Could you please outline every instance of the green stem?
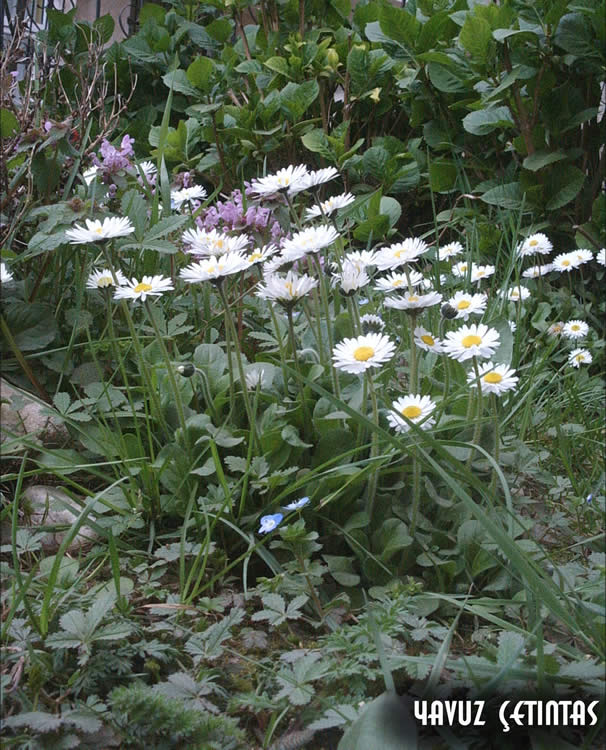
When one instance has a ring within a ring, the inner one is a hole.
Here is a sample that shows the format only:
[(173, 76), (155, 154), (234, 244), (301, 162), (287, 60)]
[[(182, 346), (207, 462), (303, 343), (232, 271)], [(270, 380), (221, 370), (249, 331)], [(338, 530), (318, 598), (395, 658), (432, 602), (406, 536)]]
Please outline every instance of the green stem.
[(413, 457), (412, 471), (413, 473), (413, 501), (411, 518), (410, 535), (413, 538), (416, 530), (418, 513), (420, 502), (420, 479), (421, 467), (416, 454)]
[[(332, 317), (331, 319), (328, 297), (328, 293), (326, 289), (326, 281), (324, 273), (318, 257), (315, 254), (313, 257), (320, 284), (320, 293), (326, 322), (329, 350), (329, 356), (332, 356), (334, 345), (332, 331)], [(336, 397), (340, 399), (340, 389), (338, 376), (334, 367), (330, 367), (331, 371)]]
[[(498, 465), (500, 454), (500, 434), (499, 417), (497, 400), (497, 395), (493, 393), (491, 397), (493, 411), (495, 436), (494, 451), (493, 456), (496, 464)], [(491, 496), (495, 492), (497, 484), (497, 474), (494, 468), (493, 468), (491, 480), (490, 491)]]
[(297, 347), (292, 314), (292, 306), (287, 307), (287, 314), (289, 329), (290, 344), (298, 380), (304, 420), (305, 438), (306, 440), (310, 438), (312, 433), (311, 420), (308, 410), (304, 392), (304, 384), (297, 352)]
[(411, 394), (417, 394), (418, 370), (418, 365), (417, 350), (414, 338), (414, 330), (416, 326), (417, 313), (415, 312), (410, 314), (411, 320), (409, 333), (410, 335), (410, 374), (409, 378), (410, 384), (410, 390)]
[[(374, 511), (375, 498), (378, 482), (378, 469), (372, 471), (369, 481), (367, 499), (367, 514), (371, 524)], [(371, 399), (373, 420), (374, 424), (378, 426), (379, 422), (378, 417), (378, 408), (376, 394), (372, 377), (368, 370), (365, 375), (368, 383), (368, 390)], [(379, 441), (377, 431), (373, 430), (371, 437), (371, 447), (370, 456), (371, 462), (378, 454)]]
[[(477, 392), (477, 406), (478, 404), (477, 414), (472, 441), (473, 445), (478, 445), (481, 437), (481, 433), (483, 414), (483, 396), (477, 359), (474, 355), (472, 359), (476, 380)], [(467, 462), (467, 469), (471, 466), (474, 451), (473, 447)]]
[[(260, 441), (258, 436), (254, 417), (248, 396), (244, 371), (240, 349), (236, 330), (233, 321), (229, 312), (229, 304), (222, 283), (218, 288), (225, 310), (226, 328), (229, 328), (234, 344), (242, 394), (249, 423), (250, 430), (257, 445), (260, 450)], [(231, 371), (231, 361), (229, 365)]]

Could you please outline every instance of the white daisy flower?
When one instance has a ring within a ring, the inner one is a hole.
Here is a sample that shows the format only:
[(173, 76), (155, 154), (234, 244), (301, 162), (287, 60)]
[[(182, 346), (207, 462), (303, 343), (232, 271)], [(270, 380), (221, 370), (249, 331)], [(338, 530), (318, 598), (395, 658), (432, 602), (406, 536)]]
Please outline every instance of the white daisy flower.
[(522, 274), (523, 278), (534, 279), (547, 274), (553, 270), (553, 263), (542, 265), (536, 265), (529, 268), (525, 270)]
[(480, 281), (493, 275), (495, 271), (495, 267), (491, 265), (477, 265), (472, 263), (471, 274), (471, 282), (474, 283), (480, 282)]
[(462, 245), (458, 242), (453, 242), (439, 248), (438, 253), (438, 257), (440, 261), (444, 261), (457, 256), (461, 254), (464, 250)]
[(76, 224), (72, 230), (66, 230), (65, 233), (71, 244), (83, 244), (118, 237), (125, 236), (135, 231), (135, 229), (128, 218), (120, 217), (108, 217), (102, 221), (85, 219), (86, 228)]
[(572, 253), (563, 253), (555, 257), (552, 264), (553, 269), (561, 273), (564, 272), (569, 272), (577, 267), (576, 260)]
[(543, 233), (537, 233), (531, 235), (518, 245), (517, 252), (519, 257), (523, 257), (536, 254), (549, 254), (552, 250), (552, 244), (548, 238)]
[(207, 195), (206, 190), (201, 186), (196, 185), (185, 188), (175, 191), (171, 191), (171, 207), (176, 210), (179, 211), (185, 203), (190, 203), (197, 200), (203, 200)]
[(592, 361), (592, 355), (587, 349), (577, 348), (572, 351), (569, 356), (568, 361), (569, 364), (576, 368), (579, 368), (581, 364), (590, 364)]
[(345, 295), (350, 295), (368, 284), (370, 280), (364, 268), (360, 269), (355, 264), (345, 260), (340, 272), (332, 275), (334, 282), (340, 284), (341, 290)]
[(276, 254), (271, 257), (263, 264), (262, 268), (263, 276), (268, 277), (272, 276), (279, 271), (280, 268), (290, 262), (289, 260), (283, 257), (281, 253), (280, 254)]
[(251, 190), (261, 196), (265, 196), (272, 195), (279, 192), (288, 192), (289, 195), (293, 195), (307, 188), (306, 178), (309, 174), (306, 166), (302, 165), (295, 166), (291, 165), (279, 170), (275, 173), (252, 181)]
[(355, 198), (351, 193), (346, 193), (334, 196), (320, 203), (321, 207), (317, 205), (307, 209), (305, 215), (305, 219), (308, 220), (318, 217), (325, 216), (329, 216), (334, 212), (349, 205), (354, 202)]
[(265, 370), (261, 367), (254, 366), (245, 373), (245, 382), (247, 390), (256, 390), (258, 387), (263, 388), (267, 386), (266, 381)]
[(259, 297), (280, 303), (284, 305), (288, 305), (292, 304), (307, 294), (318, 285), (318, 281), (305, 274), (300, 275), (293, 271), (289, 271), (285, 276), (280, 276), (276, 274), (266, 277), (264, 284), (260, 285), (256, 293)]
[(519, 286), (510, 288), (506, 291), (505, 295), (508, 300), (514, 302), (527, 300), (531, 295), (530, 291), (525, 287)]
[[(109, 269), (98, 270), (94, 269), (90, 274), (86, 283), (86, 289), (100, 289), (115, 286), (114, 277)], [(119, 286), (129, 283), (128, 280), (120, 270), (115, 270), (114, 273)]]
[(376, 291), (390, 292), (404, 290), (411, 286), (417, 286), (424, 281), (422, 274), (416, 271), (412, 270), (407, 275), (403, 273), (393, 273), (383, 278), (377, 279), (375, 286)]
[(442, 345), (441, 341), (433, 336), (431, 332), (422, 327), (418, 327), (414, 329), (414, 340), (416, 345), (423, 350), (437, 353), (442, 352)]
[(158, 275), (153, 276), (144, 276), (140, 282), (134, 278), (117, 288), (114, 293), (114, 299), (129, 299), (145, 301), (148, 296), (160, 296), (166, 291), (174, 289), (171, 279)]
[(387, 413), (387, 419), (391, 427), (395, 429), (397, 432), (404, 433), (410, 430), (410, 421), (425, 430), (429, 429), (435, 425), (435, 418), (430, 416), (436, 408), (436, 405), (429, 396), (424, 396), (411, 394), (400, 398), (393, 402), (392, 408), (394, 411)]
[(157, 167), (153, 162), (149, 161), (145, 161), (138, 163), (135, 167), (135, 172), (138, 176), (142, 172), (146, 180), (150, 182), (151, 180), (157, 172)]
[(351, 251), (345, 255), (345, 260), (356, 264), (359, 268), (363, 267), (374, 266), (375, 264), (376, 255), (375, 251), (364, 250), (362, 251)]
[(363, 314), (360, 319), (361, 326), (364, 333), (375, 332), (377, 333), (381, 331), (385, 328), (385, 324), (383, 320), (378, 315), (372, 314)]
[(476, 314), (480, 315), (484, 313), (486, 309), (487, 299), (487, 295), (482, 293), (473, 294), (462, 292), (456, 292), (454, 296), (447, 302), (457, 313), (456, 318), (459, 319), (467, 320), (471, 314)]
[(427, 244), (422, 240), (417, 238), (409, 238), (400, 243), (397, 243), (381, 249), (376, 252), (375, 260), (375, 264), (379, 270), (390, 270), (407, 263), (417, 261), (420, 255), (426, 253), (429, 248)]
[(326, 225), (311, 227), (294, 234), (292, 238), (284, 240), (282, 244), (282, 256), (289, 261), (294, 261), (303, 257), (307, 254), (317, 252), (333, 243), (339, 236), (338, 232), (333, 227)]
[(274, 244), (270, 244), (262, 247), (263, 248), (258, 247), (253, 250), (253, 252), (244, 257), (249, 264), (255, 264), (264, 262), (277, 253), (278, 249)]
[(229, 252), (239, 252), (245, 248), (249, 244), (250, 240), (248, 236), (244, 234), (234, 237), (228, 235), (215, 229), (208, 231), (196, 228), (187, 230), (183, 233), (182, 238), (183, 242), (189, 246), (188, 252), (194, 255), (207, 256), (215, 256), (222, 255)]
[(8, 269), (8, 268), (4, 262), (0, 262), (0, 283), (8, 283), (12, 281), (14, 277), (12, 273)]
[(305, 183), (305, 189), (309, 189), (329, 181), (338, 176), (338, 170), (333, 167), (329, 167), (318, 170), (308, 172), (306, 176), (302, 179)]
[(563, 332), (564, 325), (565, 325), (563, 321), (559, 321), (551, 325), (547, 330), (548, 335), (553, 336), (551, 337), (556, 337), (560, 336)]
[(472, 264), (466, 261), (460, 261), (455, 264), (451, 267), (451, 271), (452, 275), (458, 278), (465, 277), (467, 276), (472, 266)]
[(576, 268), (594, 259), (593, 253), (587, 249), (578, 249), (570, 252), (570, 256), (574, 259)]
[(451, 358), (461, 362), (474, 357), (488, 358), (492, 356), (500, 343), (500, 337), (497, 331), (483, 324), (464, 325), (456, 331), (446, 333), (446, 339), (441, 342), (444, 350)]
[(589, 328), (588, 324), (581, 320), (576, 320), (576, 319), (567, 322), (563, 327), (562, 334), (567, 338), (572, 339), (583, 338), (588, 334)]
[[(498, 396), (507, 391), (515, 389), (519, 379), (515, 374), (516, 371), (503, 364), (496, 365), (489, 361), (480, 365), (478, 369), (480, 386), (483, 393), (493, 393)], [(477, 388), (478, 382), (475, 372), (469, 372), (467, 379), (468, 384)]]
[(189, 283), (195, 283), (207, 281), (215, 281), (232, 274), (238, 273), (249, 267), (248, 261), (239, 253), (229, 252), (219, 256), (210, 256), (188, 266), (180, 271), (180, 278)]
[(96, 166), (92, 166), (87, 169), (82, 173), (82, 177), (86, 185), (89, 186), (98, 175), (101, 170)]
[(606, 248), (602, 248), (597, 254), (595, 260), (600, 264), (603, 266), (606, 266)]
[(397, 309), (419, 309), (435, 305), (440, 303), (442, 299), (442, 294), (433, 291), (426, 294), (411, 294), (407, 291), (402, 295), (390, 295), (384, 302), (385, 306)]
[(395, 345), (388, 337), (378, 333), (372, 333), (352, 338), (345, 339), (333, 348), (333, 359), (335, 367), (349, 373), (360, 374), (372, 367), (378, 367), (391, 358), (395, 351)]

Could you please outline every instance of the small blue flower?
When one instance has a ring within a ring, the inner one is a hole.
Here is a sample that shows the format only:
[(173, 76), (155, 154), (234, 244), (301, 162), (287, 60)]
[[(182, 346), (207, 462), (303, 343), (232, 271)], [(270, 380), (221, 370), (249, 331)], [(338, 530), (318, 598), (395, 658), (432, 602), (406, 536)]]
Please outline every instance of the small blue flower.
[(302, 508), (310, 502), (310, 498), (306, 496), (283, 507), (291, 511), (298, 510)]
[(589, 504), (591, 504), (593, 499), (593, 494), (591, 493), (587, 496), (586, 501), (586, 503)]
[(283, 519), (283, 514), (279, 513), (275, 513), (277, 514), (263, 516), (260, 520), (260, 527), (258, 533), (260, 534), (264, 534), (274, 530), (281, 522)]

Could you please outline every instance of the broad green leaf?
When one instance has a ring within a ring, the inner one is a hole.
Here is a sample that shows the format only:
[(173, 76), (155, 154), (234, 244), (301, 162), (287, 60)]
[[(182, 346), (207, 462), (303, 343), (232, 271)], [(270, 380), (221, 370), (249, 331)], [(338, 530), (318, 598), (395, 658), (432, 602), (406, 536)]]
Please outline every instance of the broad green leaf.
[(175, 92), (182, 93), (189, 96), (198, 96), (198, 91), (189, 81), (186, 71), (178, 68), (177, 70), (169, 72), (162, 76), (163, 81), (167, 87)]
[(497, 655), (497, 663), (502, 666), (509, 665), (513, 665), (520, 657), (524, 655), (525, 647), (525, 642), (524, 638), (521, 634), (509, 631), (504, 631), (500, 634)]
[(401, 519), (392, 518), (386, 520), (379, 529), (373, 536), (373, 546), (381, 560), (386, 563), (395, 555), (402, 550), (410, 546), (414, 541), (408, 533), (408, 528)]
[(499, 107), (490, 107), (486, 109), (477, 110), (469, 113), (463, 118), (463, 126), (466, 131), (475, 135), (482, 136), (490, 133), (498, 128), (509, 127), (513, 126), (513, 120), (508, 107), (503, 106)]
[[(189, 82), (193, 84), (196, 88), (204, 92), (209, 92), (211, 85), (211, 77), (215, 67), (212, 59), (204, 56), (197, 56), (187, 69), (186, 75)], [(175, 86), (175, 90), (178, 90)]]
[(523, 196), (518, 182), (514, 183), (509, 183), (495, 187), (485, 192), (480, 198), (483, 202), (503, 208), (510, 209), (519, 209), (522, 205)]
[(414, 50), (416, 40), (419, 34), (421, 27), (420, 22), (410, 13), (407, 10), (385, 5), (380, 7), (379, 14), (379, 22), (381, 30), (388, 38), (396, 41), (410, 51)]
[(268, 59), (264, 62), (264, 65), (271, 70), (280, 74), (288, 78), (291, 78), (289, 71), (289, 67), (287, 62), (285, 58), (277, 56), (273, 56)]
[(363, 713), (348, 729), (339, 743), (337, 750), (368, 750), (372, 749), (381, 750), (417, 750), (417, 728), (402, 698), (391, 692), (386, 692), (367, 705)]
[(550, 164), (566, 158), (566, 154), (561, 151), (548, 152), (540, 151), (526, 157), (523, 162), (523, 167), (531, 171), (537, 171)]
[(280, 103), (282, 108), (291, 118), (294, 123), (301, 120), (308, 109), (318, 96), (319, 92), (319, 85), (315, 79), (299, 84), (290, 82), (280, 91)]
[(551, 198), (550, 196), (546, 206), (547, 210), (554, 211), (566, 205), (574, 200), (583, 187), (585, 180), (585, 173), (576, 167), (568, 164), (566, 167), (556, 170), (549, 185)]
[(327, 555), (321, 555), (328, 566), (330, 573), (335, 580), (341, 585), (349, 587), (358, 585), (360, 581), (360, 576), (353, 572), (353, 562), (351, 557)]
[(400, 203), (393, 198), (383, 196), (380, 200), (380, 214), (389, 216), (389, 218), (392, 229), (397, 223), (401, 217), (402, 209)]
[(110, 14), (106, 14), (94, 20), (92, 27), (98, 33), (102, 44), (106, 44), (111, 38), (115, 28), (115, 22), (113, 18)]
[(459, 41), (463, 48), (472, 55), (471, 63), (485, 63), (489, 54), (492, 41), (491, 29), (489, 24), (486, 20), (475, 15), (469, 14), (459, 34)]
[(196, 366), (204, 371), (211, 387), (214, 387), (227, 368), (227, 356), (221, 347), (216, 344), (204, 344), (197, 345), (193, 355), (193, 360)]
[(334, 156), (329, 146), (329, 143), (326, 134), (320, 129), (317, 128), (310, 131), (301, 137), (301, 141), (306, 148), (311, 151), (319, 154), (329, 160), (333, 160)]
[(431, 162), (429, 166), (429, 177), (431, 188), (436, 192), (445, 192), (453, 189), (457, 176), (457, 167), (452, 161), (444, 159), (438, 159)]
[(454, 71), (441, 64), (434, 62), (430, 62), (427, 66), (427, 73), (432, 84), (440, 91), (446, 93), (452, 93), (468, 91), (468, 84), (460, 76), (456, 75)]
[(204, 27), (209, 36), (216, 40), (221, 44), (225, 44), (231, 36), (233, 32), (233, 22), (228, 18), (222, 17), (224, 18), (217, 18)]
[(160, 25), (164, 24), (166, 13), (165, 9), (159, 4), (153, 3), (144, 3), (139, 12), (138, 19), (140, 25), (145, 24), (148, 20), (152, 20)]
[(0, 137), (5, 138), (10, 138), (18, 132), (19, 128), (19, 124), (17, 119), (13, 113), (9, 109), (2, 108), (0, 111)]

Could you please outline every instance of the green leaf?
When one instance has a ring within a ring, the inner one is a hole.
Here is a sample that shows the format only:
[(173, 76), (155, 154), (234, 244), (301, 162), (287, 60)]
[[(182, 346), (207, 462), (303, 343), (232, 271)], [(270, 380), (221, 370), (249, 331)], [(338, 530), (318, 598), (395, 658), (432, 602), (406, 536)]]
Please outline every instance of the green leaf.
[(374, 748), (385, 750), (417, 750), (417, 731), (416, 726), (406, 706), (401, 698), (392, 692), (386, 692), (368, 704), (361, 716), (349, 727), (339, 743), (337, 750), (367, 750)]
[(17, 119), (13, 113), (9, 109), (2, 108), (0, 111), (0, 138), (10, 138), (18, 132), (19, 128), (19, 124)]
[(466, 131), (475, 135), (481, 136), (492, 132), (499, 127), (510, 127), (514, 124), (508, 107), (502, 106), (500, 107), (491, 107), (471, 112), (464, 117), (462, 122)]
[(145, 24), (148, 20), (153, 20), (159, 25), (163, 25), (165, 20), (166, 12), (164, 8), (160, 4), (150, 3), (144, 3), (139, 12), (138, 19), (139, 24), (141, 25)]
[(208, 344), (204, 343), (199, 345), (194, 351), (193, 358), (195, 365), (205, 373), (211, 388), (215, 387), (217, 382), (227, 368), (227, 356), (221, 347), (216, 344)]
[(22, 727), (26, 727), (36, 732), (45, 733), (58, 730), (62, 724), (62, 720), (60, 717), (39, 711), (32, 711), (20, 713), (14, 716), (10, 716), (3, 719), (4, 726), (17, 728)]
[(451, 160), (441, 159), (437, 159), (429, 164), (429, 179), (432, 190), (436, 192), (445, 192), (454, 188), (457, 176), (457, 170), (456, 166)]
[(167, 87), (175, 92), (182, 93), (189, 96), (198, 97), (198, 90), (190, 83), (186, 71), (178, 68), (177, 70), (169, 72), (162, 76), (163, 81)]
[(379, 529), (373, 536), (373, 548), (377, 550), (381, 560), (386, 563), (395, 555), (402, 550), (410, 546), (414, 540), (408, 533), (408, 528), (401, 519), (392, 518), (386, 520)]
[(273, 71), (283, 75), (288, 78), (291, 78), (289, 71), (289, 67), (287, 62), (285, 58), (277, 56), (273, 56), (266, 60), (263, 64), (268, 68)]
[(498, 331), (500, 338), (500, 344), (491, 359), (496, 364), (503, 364), (510, 365), (512, 360), (514, 337), (509, 324), (509, 319), (506, 317), (501, 317), (490, 321), (490, 325)]
[(224, 650), (222, 645), (224, 641), (232, 637), (231, 629), (240, 623), (244, 619), (245, 613), (243, 609), (238, 607), (234, 607), (227, 616), (219, 622), (212, 625), (203, 632), (192, 637), (185, 646), (185, 650), (193, 656), (194, 662), (196, 664), (203, 660), (214, 660), (221, 656)]
[(410, 13), (406, 10), (386, 5), (380, 7), (379, 14), (379, 24), (382, 32), (390, 39), (396, 41), (410, 51), (414, 50), (416, 40), (419, 34), (421, 27), (420, 22)]
[(508, 665), (512, 665), (524, 654), (525, 646), (525, 642), (524, 638), (521, 634), (509, 631), (504, 631), (500, 633), (497, 654), (497, 663), (502, 666)]
[(115, 28), (115, 22), (113, 18), (110, 14), (105, 14), (94, 21), (92, 26), (98, 33), (102, 44), (105, 45), (111, 38)]
[(210, 23), (206, 25), (205, 29), (209, 36), (216, 40), (221, 44), (225, 44), (231, 36), (233, 31), (233, 22), (227, 18), (217, 18)]
[(554, 43), (568, 52), (578, 57), (599, 58), (601, 55), (595, 36), (592, 32), (589, 22), (581, 13), (571, 13), (563, 16), (561, 19), (554, 37)]
[(306, 148), (314, 153), (318, 153), (325, 158), (329, 160), (333, 160), (334, 156), (329, 146), (328, 140), (326, 135), (322, 129), (317, 128), (310, 131), (301, 137), (301, 141)]
[(361, 577), (353, 572), (353, 563), (350, 557), (327, 555), (322, 556), (328, 567), (331, 575), (340, 585), (347, 586), (358, 586)]
[(490, 47), (492, 42), (492, 37), (490, 25), (486, 20), (475, 15), (468, 14), (464, 24), (459, 34), (459, 41), (463, 48), (472, 55), (472, 63), (476, 62), (485, 63), (490, 51)]
[(203, 56), (197, 56), (189, 66), (186, 73), (187, 79), (198, 89), (205, 92), (209, 92), (211, 85), (211, 77), (215, 67), (213, 62), (210, 58)]
[(312, 447), (313, 444), (303, 442), (300, 438), (297, 429), (292, 425), (286, 425), (281, 432), (281, 436), (284, 441), (290, 445), (296, 447), (300, 447), (305, 448)]
[(551, 211), (559, 209), (574, 200), (583, 187), (585, 180), (585, 174), (579, 168), (569, 165), (561, 169), (556, 170), (549, 185), (551, 196), (546, 205), (546, 209)]
[(371, 236), (374, 241), (381, 239), (386, 235), (390, 228), (390, 217), (387, 215), (380, 214), (359, 224), (354, 231), (354, 237), (359, 240), (366, 242)]
[(305, 113), (318, 96), (319, 92), (319, 87), (318, 82), (314, 79), (301, 84), (297, 84), (293, 82), (288, 83), (280, 92), (280, 104), (285, 114), (289, 115), (291, 120), (295, 122), (302, 119)]
[(522, 205), (522, 193), (518, 182), (513, 183), (509, 183), (495, 187), (485, 192), (480, 198), (483, 202), (503, 208), (510, 209), (519, 209)]
[(531, 171), (537, 171), (550, 164), (566, 158), (566, 154), (561, 151), (548, 152), (542, 151), (538, 151), (526, 157), (523, 162), (523, 167)]
[(452, 70), (439, 63), (434, 62), (430, 62), (426, 67), (429, 78), (432, 84), (440, 91), (446, 93), (452, 93), (468, 91), (468, 84)]
[(401, 205), (396, 199), (389, 197), (381, 197), (380, 202), (380, 208), (379, 210), (381, 215), (388, 215), (391, 229), (395, 226), (401, 217), (402, 210)]

